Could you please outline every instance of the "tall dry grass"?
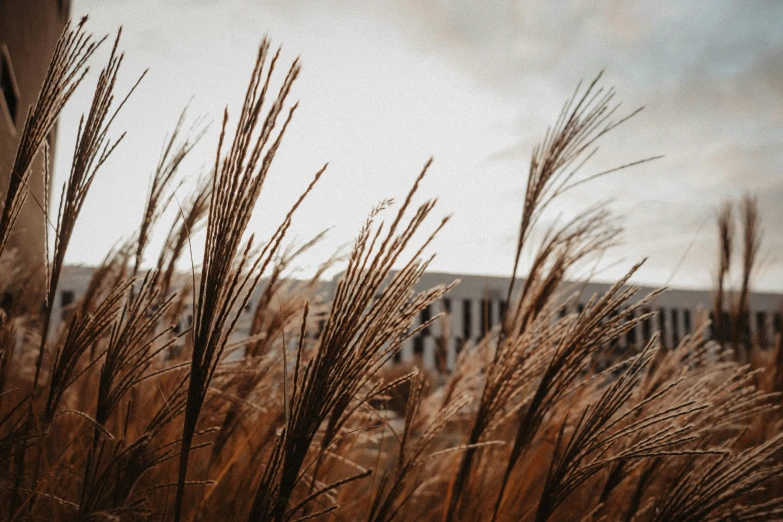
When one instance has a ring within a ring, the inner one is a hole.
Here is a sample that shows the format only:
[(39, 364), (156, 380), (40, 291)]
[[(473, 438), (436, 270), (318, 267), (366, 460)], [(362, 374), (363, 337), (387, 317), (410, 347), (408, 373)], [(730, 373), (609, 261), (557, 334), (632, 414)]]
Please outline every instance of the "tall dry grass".
[[(390, 363), (404, 341), (429, 324), (410, 329), (420, 311), (449, 292), (450, 284), (416, 293), (415, 286), (431, 261), (430, 242), (448, 219), (433, 220), (434, 199), (418, 203), (418, 185), (431, 167), (428, 160), (400, 205), (386, 199), (371, 210), (348, 255), (332, 300), (318, 298), (318, 277), (341, 258), (328, 258), (309, 281), (292, 280), (291, 263), (322, 236), (296, 246), (286, 238), (298, 208), (326, 169), (320, 169), (270, 237), (259, 243), (245, 232), (297, 104), (288, 100), (299, 71), (298, 60), (280, 73), (280, 53), (263, 40), (233, 135), (225, 115), (212, 169), (180, 207), (152, 271), (142, 269), (150, 235), (168, 202), (168, 187), (176, 182), (182, 160), (199, 138), (202, 127), (183, 137), (183, 118), (175, 125), (153, 176), (139, 234), (109, 253), (64, 324), (56, 325), (51, 313), (71, 233), (95, 175), (120, 141), (109, 138), (113, 116), (124, 102), (114, 103), (114, 91), (122, 60), (117, 37), (108, 63), (99, 76), (91, 109), (80, 125), (73, 164), (55, 220), (44, 211), (56, 247), (47, 262), (47, 300), (39, 317), (11, 305), (0, 314), (0, 510), (4, 520), (368, 520), (492, 520), (757, 521), (783, 518), (783, 438), (779, 408), (783, 370), (781, 344), (764, 358), (716, 317), (717, 343), (707, 339), (706, 324), (675, 346), (663, 347), (657, 338), (601, 372), (597, 363), (619, 337), (649, 317), (644, 310), (655, 294), (631, 301), (638, 289), (627, 283), (637, 267), (578, 313), (559, 313), (573, 296), (568, 276), (618, 241), (621, 226), (603, 207), (587, 208), (572, 221), (555, 225), (537, 246), (530, 243), (542, 212), (566, 190), (608, 172), (582, 174), (596, 144), (628, 117), (616, 117), (615, 92), (596, 81), (577, 89), (531, 159), (513, 270), (516, 280), (523, 250), (531, 250), (533, 262), (520, 284), (512, 280), (503, 324), (461, 353), (452, 374), (436, 376)], [(73, 89), (97, 44), (81, 25), (66, 28), (24, 132), (0, 224), (0, 240), (10, 232), (29, 177), (31, 161)], [(742, 326), (760, 242), (758, 211), (751, 199), (743, 203), (743, 272), (736, 306), (725, 306), (734, 228), (729, 210), (719, 219), (722, 241), (715, 309), (731, 309), (729, 324)], [(206, 228), (204, 255), (186, 277), (175, 271), (199, 228)], [(231, 336), (253, 290), (260, 285), (247, 339)], [(0, 280), (10, 288), (19, 268), (4, 261)], [(195, 319), (191, 329), (181, 329), (181, 318), (190, 304)]]

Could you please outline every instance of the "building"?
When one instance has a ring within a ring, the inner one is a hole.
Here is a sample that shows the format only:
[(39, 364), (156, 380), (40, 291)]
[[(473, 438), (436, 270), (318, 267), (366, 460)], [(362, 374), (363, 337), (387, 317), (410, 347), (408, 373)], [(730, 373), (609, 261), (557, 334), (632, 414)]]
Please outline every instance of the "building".
[[(436, 353), (443, 353), (446, 369), (453, 369), (457, 355), (467, 343), (475, 343), (500, 322), (506, 308), (505, 298), (509, 282), (509, 278), (428, 272), (419, 281), (416, 290), (420, 291), (459, 279), (460, 283), (441, 300), (432, 304), (421, 312), (414, 324), (414, 328), (441, 313), (448, 314), (448, 320), (434, 322), (426, 329), (404, 343), (397, 360), (408, 361), (420, 356), (425, 367), (436, 368)], [(663, 342), (668, 346), (676, 345), (682, 338), (712, 316), (713, 293), (709, 290), (668, 289), (657, 297), (642, 312), (657, 312), (656, 316), (643, 321), (619, 340), (617, 348), (621, 351), (638, 346), (650, 339), (653, 333), (659, 331)], [(783, 333), (783, 295), (770, 293), (752, 293), (749, 298), (750, 310), (749, 325), (751, 338), (764, 348), (772, 346), (776, 336)], [(573, 289), (564, 293), (570, 296), (576, 294), (576, 298), (560, 310), (561, 316), (567, 313), (580, 312), (594, 295), (602, 295), (611, 288), (611, 284), (589, 283), (582, 285), (573, 285)], [(626, 304), (630, 306), (657, 289), (653, 287), (642, 287)]]
[[(0, 7), (0, 196), (4, 201), (19, 141), (28, 111), (36, 101), (57, 42), (68, 20), (70, 9), (70, 0), (1, 0)], [(9, 248), (16, 248), (24, 267), (42, 274), (44, 257), (44, 218), (36, 200), (44, 204), (44, 182), (43, 154), (41, 152), (33, 164), (29, 185), (33, 197), (28, 197), (9, 240)], [(56, 139), (56, 132), (53, 128), (48, 139), (53, 153)]]
[[(421, 291), (459, 279), (460, 283), (443, 298), (424, 309), (414, 323), (413, 329), (441, 313), (446, 315), (404, 343), (396, 361), (410, 361), (420, 358), (425, 367), (453, 369), (459, 352), (466, 346), (476, 342), (498, 324), (506, 308), (505, 297), (509, 282), (508, 278), (431, 272), (426, 272), (417, 285), (416, 290)], [(665, 345), (673, 346), (711, 315), (713, 295), (711, 291), (670, 289), (660, 295), (642, 311), (657, 311), (656, 317), (643, 321), (617, 342), (620, 351), (640, 345), (651, 337), (653, 332), (660, 331)], [(783, 294), (751, 293), (750, 298), (750, 334), (763, 348), (773, 345), (775, 337), (783, 332)], [(87, 289), (92, 273), (92, 267), (65, 266), (53, 311), (54, 322), (67, 317), (68, 307), (78, 302)], [(581, 311), (592, 296), (604, 294), (612, 285), (599, 283), (590, 283), (583, 285), (574, 285), (573, 292), (565, 292), (577, 296), (561, 309), (560, 314)], [(236, 340), (247, 335), (261, 290), (259, 286), (237, 324)], [(330, 281), (324, 281), (320, 293), (328, 302), (336, 289), (338, 276)], [(643, 286), (627, 304), (632, 304), (657, 289)], [(189, 308), (182, 319), (185, 325), (193, 324)], [(436, 359), (439, 353), (443, 358), (440, 365)]]

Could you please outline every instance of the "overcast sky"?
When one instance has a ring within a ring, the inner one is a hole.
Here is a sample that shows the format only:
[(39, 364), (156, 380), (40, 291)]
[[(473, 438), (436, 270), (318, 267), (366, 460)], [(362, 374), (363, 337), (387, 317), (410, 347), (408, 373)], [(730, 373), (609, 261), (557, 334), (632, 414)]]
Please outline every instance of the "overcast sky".
[[(606, 83), (615, 86), (626, 110), (645, 105), (644, 112), (606, 139), (587, 173), (660, 153), (665, 159), (587, 185), (563, 198), (555, 212), (571, 213), (599, 200), (612, 199), (612, 209), (625, 217), (624, 247), (610, 254), (599, 280), (614, 278), (636, 261), (648, 256), (637, 282), (693, 287), (710, 287), (716, 258), (715, 211), (723, 200), (750, 191), (759, 195), (764, 219), (764, 263), (756, 288), (783, 292), (783, 62), (783, 1), (546, 2), (443, 0), (273, 2), (256, 0), (171, 0), (167, 1), (73, 0), (72, 16), (90, 15), (89, 29), (101, 35), (123, 25), (123, 86), (127, 86), (148, 66), (151, 70), (116, 122), (115, 131), (128, 130), (127, 138), (100, 173), (87, 200), (69, 252), (69, 262), (97, 264), (120, 237), (131, 235), (140, 220), (148, 184), (165, 137), (190, 99), (190, 116), (208, 115), (214, 123), (183, 169), (187, 182), (176, 194), (183, 199), (201, 170), (213, 161), (220, 118), (226, 104), (235, 122), (259, 42), (267, 32), (288, 61), (299, 54), (304, 66), (293, 95), (302, 102), (260, 199), (251, 227), (263, 233), (273, 229), (322, 163), (331, 162), (327, 174), (294, 220), (293, 233), (303, 240), (330, 226), (329, 238), (303, 263), (315, 263), (354, 237), (371, 207), (382, 198), (402, 196), (429, 156), (436, 158), (421, 194), (440, 198), (435, 213), (454, 217), (433, 247), (438, 253), (433, 270), (500, 275), (510, 272), (527, 166), (532, 149), (578, 81), (605, 70)], [(62, 116), (56, 161), (59, 184), (68, 168), (79, 114), (89, 106), (89, 81), (74, 97)], [(162, 223), (151, 251), (159, 246), (169, 221)], [(94, 59), (93, 72), (102, 65), (105, 52)]]

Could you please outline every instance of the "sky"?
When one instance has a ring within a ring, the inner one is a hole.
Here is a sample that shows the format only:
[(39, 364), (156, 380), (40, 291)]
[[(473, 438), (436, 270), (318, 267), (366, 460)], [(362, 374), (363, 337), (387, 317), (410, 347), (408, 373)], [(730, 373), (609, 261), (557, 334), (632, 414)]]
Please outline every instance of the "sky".
[[(623, 244), (605, 255), (596, 279), (609, 282), (639, 260), (648, 259), (633, 280), (646, 284), (708, 289), (712, 285), (717, 247), (715, 217), (722, 202), (749, 192), (759, 197), (763, 220), (762, 264), (754, 286), (758, 290), (783, 292), (783, 46), (783, 2), (771, 1), (511, 1), (477, 2), (470, 0), (327, 1), (193, 0), (73, 0), (72, 17), (89, 14), (88, 29), (101, 36), (123, 26), (120, 48), (125, 51), (118, 92), (124, 92), (147, 67), (149, 72), (114, 124), (114, 135), (127, 130), (125, 140), (97, 175), (69, 248), (68, 263), (97, 264), (120, 238), (132, 235), (140, 222), (148, 186), (164, 141), (186, 104), (190, 122), (203, 116), (213, 123), (181, 169), (183, 184), (175, 189), (177, 200), (185, 200), (197, 177), (213, 163), (223, 109), (236, 121), (258, 46), (265, 34), (282, 49), (284, 64), (300, 55), (303, 69), (292, 94), (301, 104), (273, 166), (250, 225), (262, 238), (270, 234), (322, 164), (330, 162), (326, 174), (294, 218), (291, 239), (304, 241), (329, 227), (327, 238), (300, 261), (306, 270), (353, 240), (371, 208), (383, 198), (402, 198), (429, 156), (435, 159), (418, 198), (438, 197), (432, 228), (443, 214), (453, 217), (431, 248), (437, 253), (431, 269), (459, 273), (506, 275), (511, 270), (530, 153), (579, 81), (604, 71), (603, 84), (616, 87), (623, 112), (644, 106), (644, 111), (603, 140), (598, 155), (584, 168), (586, 174), (658, 154), (664, 158), (584, 185), (558, 200), (542, 224), (603, 201), (624, 221)], [(107, 44), (92, 62), (92, 73), (62, 113), (56, 154), (55, 188), (68, 170), (79, 117), (89, 106), (92, 83), (110, 48)], [(173, 217), (171, 210), (158, 227), (149, 251), (155, 254)]]

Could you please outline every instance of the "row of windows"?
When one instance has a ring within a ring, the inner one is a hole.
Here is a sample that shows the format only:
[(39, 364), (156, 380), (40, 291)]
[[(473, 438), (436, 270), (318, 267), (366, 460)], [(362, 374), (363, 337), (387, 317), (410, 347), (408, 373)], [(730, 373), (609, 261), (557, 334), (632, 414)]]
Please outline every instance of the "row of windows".
[[(691, 309), (674, 307), (661, 307), (656, 310), (657, 314), (643, 319), (639, 327), (632, 329), (614, 343), (620, 347), (635, 346), (647, 342), (655, 331), (659, 331), (662, 339), (668, 344), (677, 345), (686, 334), (692, 333), (694, 326), (694, 318)], [(506, 302), (487, 299), (480, 299), (477, 313), (474, 299), (461, 299), (460, 323), (455, 333), (459, 332), (456, 345), (457, 353), (461, 350), (463, 344), (468, 340), (476, 340), (482, 337), (505, 316), (506, 310)], [(755, 337), (751, 339), (751, 318), (746, 318), (745, 325), (747, 342), (755, 341), (763, 348), (768, 347), (775, 335), (783, 332), (783, 315), (779, 313), (769, 314), (763, 311), (755, 312)], [(423, 355), (425, 339), (431, 335), (429, 325), (420, 331), (413, 339), (413, 352), (417, 355)], [(421, 311), (417, 324), (424, 324), (432, 318), (431, 304)], [(445, 297), (442, 301), (442, 310), (449, 315), (452, 311), (452, 300)], [(713, 328), (707, 332), (709, 337), (716, 338), (714, 317), (710, 312), (710, 317)], [(479, 331), (474, 331), (474, 313), (480, 314)], [(578, 303), (572, 311), (580, 313), (584, 312), (584, 304)], [(645, 307), (640, 313), (645, 316), (654, 310)], [(565, 316), (569, 311), (564, 308), (559, 313), (560, 317)], [(726, 312), (722, 318), (724, 324), (728, 324), (728, 315)]]
[[(501, 300), (483, 299), (479, 300), (478, 332), (474, 332), (474, 299), (460, 299), (461, 309), (461, 334), (456, 345), (457, 354), (468, 340), (475, 340), (482, 337), (496, 325), (506, 313), (506, 302)], [(425, 326), (412, 340), (413, 354), (418, 355), (423, 355), (424, 351), (425, 338), (432, 336), (430, 326)], [(417, 325), (425, 324), (433, 317), (431, 304), (420, 312)], [(451, 315), (453, 302), (451, 298), (442, 298), (441, 303), (443, 312)], [(402, 360), (399, 351), (395, 356), (396, 361)]]
[[(639, 329), (632, 329), (615, 343), (621, 347), (632, 346), (646, 342), (652, 337), (653, 332), (657, 330), (665, 341), (676, 345), (682, 338), (693, 330), (693, 319), (691, 310), (686, 308), (670, 308), (660, 307), (656, 316), (643, 318)], [(461, 318), (456, 348), (458, 353), (466, 341), (480, 339), (497, 324), (506, 313), (506, 302), (482, 298), (478, 303), (478, 331), (474, 331), (475, 299), (461, 299)], [(772, 314), (759, 310), (752, 316), (746, 316), (742, 326), (746, 331), (744, 336), (748, 342), (754, 341), (764, 348), (769, 346), (775, 335), (783, 332), (783, 316), (780, 312)], [(431, 336), (431, 328), (426, 325), (413, 339), (413, 350), (415, 354), (422, 355), (424, 351), (424, 339)], [(75, 293), (71, 290), (61, 290), (60, 295), (60, 303), (64, 319), (68, 307), (75, 302)], [(432, 304), (420, 312), (417, 324), (425, 324), (433, 318)], [(441, 302), (441, 310), (448, 314), (452, 311), (452, 298), (443, 298)], [(709, 312), (712, 328), (708, 333), (714, 339), (717, 335), (713, 313)], [(729, 325), (729, 314), (724, 312), (721, 318), (722, 325)], [(584, 312), (584, 304), (578, 303), (573, 311), (580, 313)], [(569, 311), (564, 308), (558, 313), (562, 318)], [(653, 310), (645, 308), (640, 312), (645, 316)], [(755, 333), (755, 337), (750, 336), (752, 326)], [(193, 322), (190, 318), (190, 324), (181, 326), (188, 327)], [(755, 325), (751, 325), (751, 320), (755, 321)]]

